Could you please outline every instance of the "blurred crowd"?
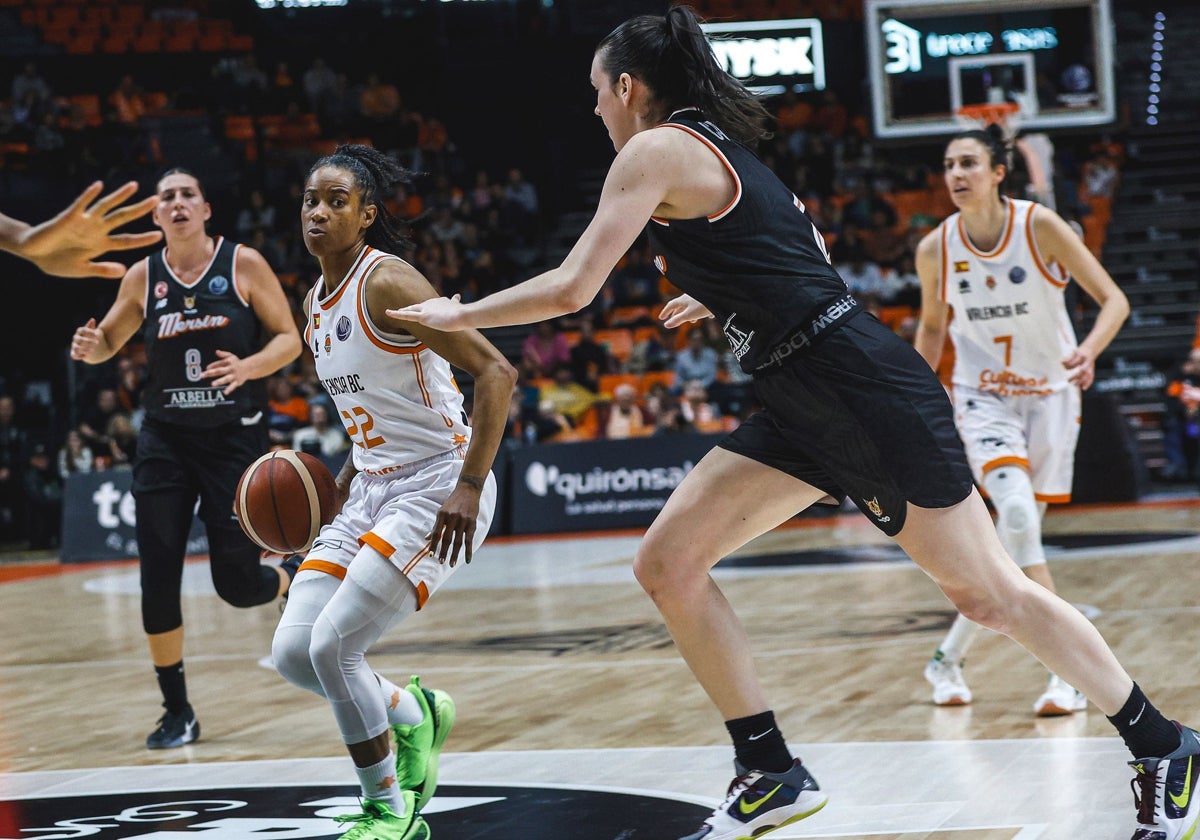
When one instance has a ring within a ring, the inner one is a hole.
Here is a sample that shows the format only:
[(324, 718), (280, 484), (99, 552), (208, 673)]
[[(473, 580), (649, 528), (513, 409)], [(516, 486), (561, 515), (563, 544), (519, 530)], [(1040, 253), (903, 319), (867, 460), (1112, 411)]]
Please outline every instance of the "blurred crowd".
[[(213, 207), (231, 221), (219, 232), (259, 250), (280, 277), (300, 323), (302, 299), (316, 278), (315, 264), (304, 248), (295, 219), (305, 176), (314, 161), (341, 142), (366, 142), (393, 155), (415, 174), (412, 186), (398, 186), (386, 200), (390, 209), (411, 224), (412, 248), (407, 257), (441, 293), (473, 300), (537, 272), (554, 219), (543, 208), (538, 189), (515, 164), (495, 173), (464, 158), (442, 119), (409, 108), (396, 84), (372, 72), (356, 80), (316, 57), (298, 71), (285, 62), (263, 69), (250, 52), (216, 59), (208, 84), (171, 95), (146, 92), (132, 73), (92, 104), (50, 86), (31, 62), (13, 75), (9, 100), (0, 103), (0, 142), (7, 150), (6, 163), (80, 182), (133, 169), (149, 183), (163, 167), (188, 162), (164, 159), (152, 114), (191, 109), (205, 113), (241, 172), (232, 207)], [(522, 375), (512, 396), (507, 445), (729, 431), (758, 408), (755, 393), (715, 322), (667, 331), (657, 317), (662, 305), (677, 293), (656, 268), (644, 238), (628, 251), (595, 301), (576, 315), (536, 325), (513, 355)], [(953, 210), (940, 176), (940, 146), (886, 151), (873, 144), (865, 115), (850, 110), (830, 90), (805, 94), (786, 93), (769, 102), (777, 125), (758, 151), (803, 202), (829, 246), (832, 261), (852, 291), (881, 319), (911, 339), (921, 295), (913, 257), (918, 240)], [(136, 345), (97, 370), (80, 371), (74, 410), (65, 418), (38, 382), (0, 397), (0, 539), (53, 548), (58, 538), (63, 484), (71, 472), (127, 467), (136, 449), (142, 368)], [(350, 443), (306, 355), (268, 382), (272, 444), (340, 458)], [(1056, 148), (1056, 210), (1075, 223), (1098, 255), (1119, 177), (1121, 146), (1105, 140)], [(1013, 195), (1029, 196), (1019, 159), (1008, 188)], [(950, 351), (944, 356), (943, 376), (953, 361)]]

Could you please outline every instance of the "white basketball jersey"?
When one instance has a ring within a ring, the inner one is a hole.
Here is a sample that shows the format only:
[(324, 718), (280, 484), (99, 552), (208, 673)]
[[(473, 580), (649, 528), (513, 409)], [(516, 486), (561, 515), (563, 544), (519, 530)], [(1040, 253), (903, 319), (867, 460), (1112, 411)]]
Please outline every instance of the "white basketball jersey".
[(1006, 198), (1007, 220), (1002, 238), (993, 251), (984, 253), (969, 241), (959, 212), (952, 215), (940, 225), (942, 246), (941, 297), (954, 309), (949, 328), (955, 351), (952, 384), (1010, 396), (1049, 394), (1070, 386), (1063, 363), (1078, 343), (1065, 305), (1064, 290), (1070, 278), (1058, 264), (1044, 262), (1034, 240), (1032, 221), (1036, 203)]
[(413, 337), (385, 334), (371, 323), (366, 306), (366, 280), (375, 267), (385, 261), (399, 258), (366, 246), (340, 285), (322, 298), (324, 279), (320, 277), (310, 298), (305, 338), (315, 357), (317, 374), (333, 401), (353, 443), (353, 464), (362, 472), (379, 475), (456, 448), (464, 453), (471, 434), (463, 408), (463, 399), (448, 362)]

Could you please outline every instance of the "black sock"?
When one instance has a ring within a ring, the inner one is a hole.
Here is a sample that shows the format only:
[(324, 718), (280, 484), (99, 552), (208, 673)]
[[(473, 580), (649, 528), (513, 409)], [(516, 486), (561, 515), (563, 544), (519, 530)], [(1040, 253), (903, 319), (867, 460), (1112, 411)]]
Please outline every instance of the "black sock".
[(732, 738), (737, 759), (745, 768), (772, 773), (783, 773), (792, 768), (793, 760), (771, 710), (751, 716), (726, 721), (727, 730)]
[(1136, 682), (1130, 696), (1120, 711), (1107, 719), (1112, 723), (1135, 758), (1161, 758), (1173, 752), (1181, 745), (1180, 730), (1160, 712), (1145, 696)]
[(182, 660), (174, 665), (163, 667), (155, 666), (155, 671), (164, 700), (164, 705), (169, 713), (178, 714), (184, 711), (188, 706), (188, 702), (183, 663)]

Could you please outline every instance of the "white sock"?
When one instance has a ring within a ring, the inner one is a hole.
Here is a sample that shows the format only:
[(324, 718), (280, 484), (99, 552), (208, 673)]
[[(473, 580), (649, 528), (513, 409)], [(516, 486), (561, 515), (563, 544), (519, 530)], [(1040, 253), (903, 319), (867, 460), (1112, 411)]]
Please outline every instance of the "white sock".
[(400, 725), (412, 726), (421, 723), (423, 719), (423, 711), (415, 696), (405, 688), (401, 688), (380, 675), (375, 674), (381, 688), (387, 713), (388, 724), (391, 726)]
[(367, 767), (355, 767), (364, 798), (387, 804), (399, 815), (404, 815), (404, 807), (395, 775), (395, 754), (390, 750), (385, 759), (374, 765)]
[(979, 625), (973, 622), (959, 613), (938, 650), (943, 660), (955, 664), (961, 664), (966, 657), (968, 651), (979, 629)]

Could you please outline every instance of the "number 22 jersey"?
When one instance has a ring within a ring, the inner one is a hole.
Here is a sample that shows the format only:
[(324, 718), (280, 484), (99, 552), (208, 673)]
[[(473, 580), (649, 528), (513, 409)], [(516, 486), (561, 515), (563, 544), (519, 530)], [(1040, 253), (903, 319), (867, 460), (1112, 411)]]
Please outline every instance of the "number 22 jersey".
[(317, 374), (332, 399), (354, 445), (351, 452), (356, 469), (372, 475), (384, 475), (400, 467), (456, 449), (464, 454), (471, 432), (463, 407), (464, 402), (449, 363), (411, 335), (384, 333), (371, 322), (366, 305), (367, 278), (380, 263), (400, 258), (366, 246), (340, 284), (324, 297), (324, 278), (319, 278), (307, 301), (306, 343), (314, 355)]

